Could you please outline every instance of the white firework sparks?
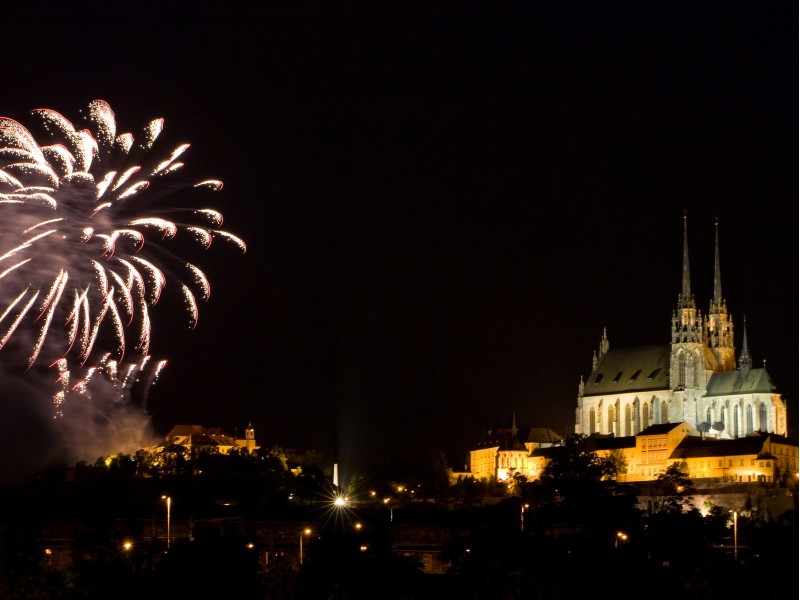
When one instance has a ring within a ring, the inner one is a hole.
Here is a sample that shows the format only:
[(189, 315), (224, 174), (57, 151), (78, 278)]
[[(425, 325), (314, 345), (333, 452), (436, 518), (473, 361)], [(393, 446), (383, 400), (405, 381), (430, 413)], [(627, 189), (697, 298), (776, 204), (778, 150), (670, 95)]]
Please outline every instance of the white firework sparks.
[[(246, 251), (244, 240), (221, 229), (222, 214), (210, 208), (185, 210), (191, 222), (180, 222), (163, 210), (143, 212), (141, 206), (154, 200), (152, 191), (180, 170), (189, 144), (182, 144), (157, 161), (148, 157), (165, 125), (163, 119), (150, 120), (138, 138), (129, 133), (117, 133), (115, 114), (104, 100), (91, 101), (81, 129), (53, 109), (35, 109), (30, 116), (43, 132), (39, 139), (17, 120), (0, 116), (0, 350), (16, 342), (14, 353), (24, 352), (26, 369), (38, 364), (54, 367), (61, 390), (57, 402), (63, 401), (63, 392), (85, 385), (97, 368), (113, 371), (113, 377), (128, 386), (147, 362), (151, 339), (151, 310), (170, 280), (177, 279), (175, 288), (184, 299), (190, 328), (196, 326), (199, 300), (206, 301), (212, 292), (207, 276), (194, 264), (178, 258), (163, 245), (181, 236), (205, 250), (218, 238)], [(140, 365), (117, 373), (116, 368), (130, 348), (145, 359)], [(223, 188), (219, 180), (203, 180), (192, 187), (214, 191)], [(77, 366), (85, 368), (83, 375), (70, 377), (70, 372)]]

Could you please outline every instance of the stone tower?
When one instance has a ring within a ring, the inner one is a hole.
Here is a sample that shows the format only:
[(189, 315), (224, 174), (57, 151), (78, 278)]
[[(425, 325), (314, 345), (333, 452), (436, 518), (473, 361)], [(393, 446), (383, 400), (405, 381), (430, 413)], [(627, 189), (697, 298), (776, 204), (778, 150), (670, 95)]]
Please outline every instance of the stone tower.
[(706, 336), (708, 346), (715, 357), (717, 371), (727, 371), (734, 370), (736, 366), (734, 343), (734, 329), (732, 320), (728, 313), (725, 301), (722, 296), (719, 251), (719, 240), (718, 221), (715, 219), (715, 244), (713, 297), (710, 303), (709, 313), (706, 322)]

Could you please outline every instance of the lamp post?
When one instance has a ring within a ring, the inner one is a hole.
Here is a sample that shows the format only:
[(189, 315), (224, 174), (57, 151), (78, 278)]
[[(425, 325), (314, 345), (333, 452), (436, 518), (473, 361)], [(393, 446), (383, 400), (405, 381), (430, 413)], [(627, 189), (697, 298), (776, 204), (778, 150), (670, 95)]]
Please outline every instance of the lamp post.
[(167, 549), (169, 550), (170, 546), (171, 534), (171, 497), (163, 494), (162, 499), (166, 499), (167, 515)]
[(733, 512), (734, 534), (734, 557), (735, 561), (738, 560), (738, 524), (737, 519), (738, 513), (735, 509)]
[(301, 566), (303, 563), (303, 536), (311, 533), (311, 528), (306, 528), (301, 531), (299, 539), (299, 547), (300, 551), (299, 556), (299, 562)]

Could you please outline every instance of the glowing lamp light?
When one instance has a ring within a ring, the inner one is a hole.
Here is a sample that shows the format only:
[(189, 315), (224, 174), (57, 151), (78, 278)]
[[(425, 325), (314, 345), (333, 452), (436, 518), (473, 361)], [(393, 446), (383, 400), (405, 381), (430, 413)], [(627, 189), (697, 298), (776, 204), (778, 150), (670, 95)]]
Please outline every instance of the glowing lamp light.
[(299, 561), (302, 566), (303, 563), (303, 539), (304, 535), (308, 535), (312, 532), (311, 528), (306, 528), (301, 531), (299, 538)]

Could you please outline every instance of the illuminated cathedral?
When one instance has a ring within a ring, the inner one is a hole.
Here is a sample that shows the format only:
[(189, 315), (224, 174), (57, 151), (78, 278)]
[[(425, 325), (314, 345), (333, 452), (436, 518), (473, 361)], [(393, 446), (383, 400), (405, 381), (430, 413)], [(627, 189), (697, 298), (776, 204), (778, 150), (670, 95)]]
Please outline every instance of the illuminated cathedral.
[(581, 377), (578, 388), (575, 433), (588, 435), (597, 434), (616, 437), (634, 436), (653, 425), (687, 422), (697, 433), (722, 439), (736, 439), (758, 432), (787, 435), (787, 405), (775, 387), (765, 367), (754, 367), (748, 347), (746, 326), (743, 322), (741, 349), (737, 358), (735, 354), (733, 321), (722, 295), (720, 269), (718, 224), (715, 224), (715, 246), (713, 295), (706, 316), (699, 310), (691, 290), (686, 216), (684, 213), (683, 257), (681, 289), (671, 323), (671, 340), (669, 344), (612, 350), (605, 330), (593, 359), (591, 372), (586, 381)]

